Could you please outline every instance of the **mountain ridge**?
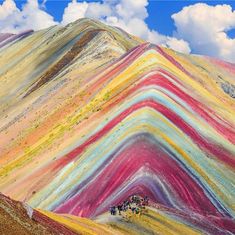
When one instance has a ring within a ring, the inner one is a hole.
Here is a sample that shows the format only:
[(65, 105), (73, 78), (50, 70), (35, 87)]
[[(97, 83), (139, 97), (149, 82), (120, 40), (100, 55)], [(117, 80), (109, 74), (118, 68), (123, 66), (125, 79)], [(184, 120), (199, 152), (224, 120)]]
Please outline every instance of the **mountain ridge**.
[[(34, 33), (10, 46), (1, 48), (7, 60), (0, 60), (0, 65), (6, 64), (6, 68), (0, 70), (0, 106), (4, 112), (0, 119), (0, 191), (16, 200), (25, 201), (33, 208), (95, 219), (105, 213), (111, 205), (116, 205), (133, 194), (150, 197), (151, 201), (171, 210), (176, 210), (178, 215), (184, 212), (190, 215), (197, 213), (225, 233), (234, 232), (234, 222), (228, 225), (224, 224), (227, 219), (233, 221), (234, 215), (234, 194), (233, 190), (235, 161), (234, 100), (231, 91), (234, 84), (235, 65), (218, 61), (210, 58), (186, 55), (149, 43), (145, 43), (114, 28), (86, 19), (64, 27), (56, 26)], [(16, 48), (25, 51), (25, 72), (16, 80), (22, 67), (16, 62), (22, 58), (22, 53), (17, 57)], [(39, 63), (45, 64), (38, 67), (36, 73), (31, 66), (38, 55)], [(46, 48), (50, 48), (49, 54), (43, 54)], [(31, 42), (36, 42), (41, 46), (37, 47)], [(204, 230), (196, 225), (195, 230)], [(99, 31), (101, 27), (107, 31)]]

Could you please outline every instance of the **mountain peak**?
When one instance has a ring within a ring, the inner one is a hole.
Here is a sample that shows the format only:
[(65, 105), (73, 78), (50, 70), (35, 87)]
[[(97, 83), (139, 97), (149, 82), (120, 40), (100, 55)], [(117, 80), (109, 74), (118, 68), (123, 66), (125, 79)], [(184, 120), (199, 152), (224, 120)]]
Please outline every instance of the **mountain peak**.
[[(68, 225), (72, 230), (91, 227), (105, 229), (99, 234), (106, 234), (108, 224), (113, 225), (111, 234), (123, 233), (128, 235), (130, 230), (136, 234), (154, 233), (156, 229), (174, 234), (193, 234), (196, 230), (203, 234), (234, 234), (234, 201), (235, 195), (233, 190), (235, 159), (234, 83), (235, 69), (233, 65), (206, 57), (180, 54), (169, 49), (148, 43), (144, 43), (121, 30), (90, 19), (82, 19), (65, 27), (57, 26), (36, 32), (29, 33), (20, 38), (16, 37), (0, 48), (0, 154), (0, 191), (16, 200), (28, 203), (32, 208), (36, 208), (49, 217)], [(151, 204), (142, 216), (126, 217), (128, 213), (115, 216), (106, 214), (110, 207), (122, 206), (133, 194), (149, 198)], [(105, 223), (104, 227), (100, 225), (98, 221)], [(88, 217), (83, 220), (77, 216)]]

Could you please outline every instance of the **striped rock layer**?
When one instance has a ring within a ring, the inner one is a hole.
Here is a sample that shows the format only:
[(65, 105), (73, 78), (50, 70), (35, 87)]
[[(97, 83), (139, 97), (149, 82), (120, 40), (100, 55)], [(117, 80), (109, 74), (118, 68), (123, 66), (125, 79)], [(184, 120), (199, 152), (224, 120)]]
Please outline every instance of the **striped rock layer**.
[[(89, 235), (103, 234), (112, 235), (135, 234), (157, 234), (161, 231), (161, 234), (186, 234), (195, 235), (203, 233), (212, 234), (230, 234), (210, 223), (207, 218), (203, 218), (195, 214), (190, 217), (185, 213), (181, 211), (170, 210), (161, 206), (153, 204), (142, 212), (141, 216), (135, 216), (131, 215), (129, 219), (118, 216), (110, 216), (107, 212), (99, 216), (94, 220), (87, 219), (67, 214), (58, 214), (47, 211), (33, 209), (25, 203), (18, 202), (11, 199), (0, 194), (0, 231), (1, 235), (28, 235), (32, 234), (39, 235), (59, 234), (64, 235), (80, 234)], [(228, 218), (224, 223), (232, 223)]]
[[(118, 204), (133, 194), (150, 197), (152, 208), (149, 217), (156, 222), (160, 220), (158, 216), (170, 217), (170, 224), (183, 228), (182, 222), (198, 233), (219, 234), (235, 234), (234, 212), (235, 208), (235, 118), (234, 92), (235, 88), (235, 65), (207, 57), (180, 54), (166, 48), (147, 43), (124, 32), (120, 29), (106, 26), (93, 20), (84, 19), (64, 27), (58, 26), (36, 32), (27, 32), (20, 35), (0, 35), (0, 191), (17, 200), (24, 201), (34, 208), (57, 213), (94, 219), (104, 216), (110, 206)], [(159, 225), (151, 227), (152, 222), (147, 218), (137, 221), (137, 227), (115, 220), (116, 226), (122, 231), (137, 233), (140, 226), (155, 232), (159, 230), (166, 234), (172, 234)], [(105, 223), (113, 223), (108, 216)]]

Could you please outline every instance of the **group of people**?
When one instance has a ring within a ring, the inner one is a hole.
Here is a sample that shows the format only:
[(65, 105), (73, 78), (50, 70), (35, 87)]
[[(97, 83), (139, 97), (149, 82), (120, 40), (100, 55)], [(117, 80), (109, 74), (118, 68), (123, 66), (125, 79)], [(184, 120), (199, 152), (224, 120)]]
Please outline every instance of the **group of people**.
[(118, 204), (117, 206), (112, 206), (110, 207), (110, 211), (111, 215), (116, 215), (118, 211), (119, 216), (120, 214), (121, 216), (122, 212), (126, 212), (129, 210), (134, 214), (140, 214), (143, 209), (145, 209), (146, 206), (148, 206), (149, 200), (150, 199), (146, 196), (145, 195), (143, 199), (142, 197), (135, 195), (134, 195), (129, 198), (129, 199), (124, 201), (122, 204)]

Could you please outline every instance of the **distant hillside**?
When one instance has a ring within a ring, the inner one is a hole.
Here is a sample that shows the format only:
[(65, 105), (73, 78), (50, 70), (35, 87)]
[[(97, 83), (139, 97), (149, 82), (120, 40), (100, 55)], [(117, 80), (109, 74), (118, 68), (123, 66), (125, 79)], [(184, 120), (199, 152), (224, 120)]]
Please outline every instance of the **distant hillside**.
[(37, 235), (44, 234), (56, 234), (60, 233), (61, 234), (68, 235), (77, 234), (64, 226), (56, 222), (25, 204), (12, 200), (4, 195), (0, 194), (0, 235), (14, 235), (33, 234)]

